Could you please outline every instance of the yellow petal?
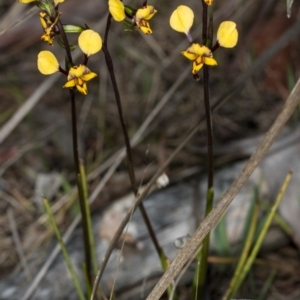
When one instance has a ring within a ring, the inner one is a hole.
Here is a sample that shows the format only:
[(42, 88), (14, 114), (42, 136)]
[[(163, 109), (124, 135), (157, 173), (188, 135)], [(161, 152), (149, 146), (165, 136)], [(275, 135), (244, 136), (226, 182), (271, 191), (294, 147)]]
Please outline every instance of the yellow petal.
[(217, 35), (217, 39), (221, 47), (230, 48), (234, 47), (237, 43), (238, 39), (238, 32), (236, 28), (236, 23), (235, 23), (231, 21), (226, 21), (221, 23), (218, 29)]
[(78, 39), (78, 42), (79, 46), (84, 53), (88, 56), (92, 55), (96, 53), (101, 50), (102, 46), (102, 40), (99, 34), (96, 32), (90, 29), (86, 30), (84, 30), (80, 35)]
[(85, 74), (81, 77), (84, 81), (88, 81), (92, 79), (97, 76), (97, 74), (93, 72), (89, 72), (91, 73)]
[(211, 50), (207, 47), (203, 45), (201, 45), (197, 43), (193, 43), (187, 50), (188, 52), (196, 54), (200, 56), (206, 55), (204, 56), (208, 57), (212, 56)]
[(71, 88), (75, 86), (76, 85), (76, 81), (77, 80), (73, 79), (69, 81), (62, 87), (65, 88)]
[(155, 10), (153, 6), (149, 5), (146, 6), (137, 10), (135, 17), (135, 18), (137, 22), (142, 19), (146, 20), (150, 20), (154, 15), (157, 11), (158, 10)]
[(83, 81), (82, 85), (76, 84), (76, 87), (78, 91), (84, 95), (87, 95), (88, 92), (86, 83), (84, 82)]
[(193, 61), (192, 72), (194, 74), (198, 73), (203, 66), (203, 64), (200, 59), (199, 60), (195, 60)]
[(114, 20), (119, 22), (124, 20), (125, 18), (125, 13), (124, 4), (119, 0), (110, 0), (108, 1), (109, 11), (110, 13), (114, 19)]
[(205, 3), (209, 6), (213, 4), (213, 0), (204, 0)]
[(149, 24), (146, 20), (142, 19), (137, 25), (138, 25), (139, 29), (141, 29), (141, 31), (145, 34), (150, 35), (148, 34), (152, 34), (152, 31)]
[(182, 33), (188, 34), (189, 31), (193, 24), (194, 17), (194, 13), (193, 12), (189, 7), (182, 5), (181, 5), (173, 12), (170, 18), (170, 26), (175, 30), (179, 32), (184, 32)]
[(38, 0), (18, 0), (18, 2), (26, 4), (28, 3), (35, 2)]
[(37, 65), (40, 72), (45, 75), (49, 75), (54, 73), (58, 71), (59, 69), (59, 64), (55, 56), (49, 51), (41, 51), (38, 55)]
[(64, 0), (54, 0), (55, 5), (59, 5), (57, 4), (64, 2)]
[(193, 53), (191, 53), (187, 51), (183, 51), (180, 53), (190, 60), (195, 60), (197, 57), (197, 55)]
[(208, 57), (204, 57), (204, 63), (207, 65), (213, 66), (217, 65), (217, 61), (213, 58)]
[(72, 79), (81, 77), (86, 71), (85, 69), (89, 70), (86, 66), (82, 65), (78, 65), (80, 66), (75, 66), (71, 68), (70, 68), (67, 79), (68, 79), (68, 81), (72, 80)]

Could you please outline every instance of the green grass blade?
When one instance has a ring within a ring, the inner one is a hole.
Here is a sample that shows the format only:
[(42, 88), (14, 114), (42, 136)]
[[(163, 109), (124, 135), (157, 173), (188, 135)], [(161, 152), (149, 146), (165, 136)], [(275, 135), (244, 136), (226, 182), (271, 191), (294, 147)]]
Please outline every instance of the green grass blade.
[(230, 256), (231, 254), (230, 241), (229, 243), (226, 226), (226, 221), (224, 217), (224, 215), (216, 227), (213, 235), (215, 242), (214, 242), (216, 250), (216, 252), (218, 255), (223, 257)]
[(93, 270), (94, 274), (96, 274), (98, 269), (98, 264), (97, 259), (96, 250), (93, 232), (93, 228), (92, 224), (90, 208), (88, 200), (88, 196), (87, 181), (85, 170), (83, 163), (80, 163), (80, 177), (83, 190), (84, 198), (86, 209), (87, 216), (88, 230), (90, 245), (90, 246), (92, 261)]
[[(201, 299), (203, 295), (207, 271), (207, 260), (209, 252), (209, 248), (210, 234), (208, 234), (205, 238), (203, 242), (203, 246), (202, 247), (198, 253), (196, 259), (196, 267), (193, 284), (193, 299)], [(207, 193), (207, 202), (205, 216), (207, 216), (211, 211), (213, 206), (214, 190), (213, 188), (210, 188)]]
[(229, 299), (229, 297), (233, 292), (236, 288), (237, 283), (246, 260), (248, 256), (253, 239), (256, 227), (258, 216), (258, 205), (256, 201), (255, 200), (253, 210), (250, 208), (252, 212), (249, 228), (244, 245), (240, 258), (239, 262), (234, 273), (233, 277), (227, 290), (223, 298), (224, 299)]
[(258, 297), (258, 300), (262, 300), (266, 299), (267, 294), (273, 281), (274, 280), (277, 273), (277, 271), (273, 269), (272, 269), (269, 276), (268, 277)]
[(56, 235), (58, 241), (61, 247), (62, 252), (68, 269), (71, 275), (71, 277), (80, 300), (85, 300), (85, 297), (77, 276), (75, 272), (74, 268), (67, 250), (57, 226), (53, 215), (48, 202), (44, 197), (44, 203), (46, 211), (47, 214), (53, 229)]
[(269, 214), (256, 242), (251, 252), (249, 257), (246, 262), (244, 267), (238, 279), (234, 289), (231, 295), (229, 296), (233, 297), (242, 283), (249, 271), (253, 263), (262, 244), (264, 238), (269, 228), (276, 211), (281, 201), (289, 183), (291, 179), (292, 173), (292, 171), (289, 171), (278, 194), (274, 204)]

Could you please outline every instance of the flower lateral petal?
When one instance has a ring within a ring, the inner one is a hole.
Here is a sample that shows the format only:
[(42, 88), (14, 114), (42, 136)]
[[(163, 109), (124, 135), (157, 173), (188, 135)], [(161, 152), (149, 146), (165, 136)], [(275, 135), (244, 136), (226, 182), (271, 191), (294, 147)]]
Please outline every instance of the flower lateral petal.
[(173, 30), (187, 34), (192, 26), (193, 25), (194, 15), (193, 11), (187, 6), (181, 5), (173, 12), (170, 18), (170, 25)]
[(96, 32), (90, 29), (86, 30), (85, 30), (79, 35), (78, 42), (79, 46), (84, 53), (88, 56), (92, 55), (100, 51), (102, 47), (102, 40), (99, 34)]
[(115, 21), (120, 22), (124, 20), (126, 16), (125, 14), (125, 10), (124, 5), (120, 0), (109, 0), (108, 2), (109, 10), (110, 14), (111, 14)]
[(237, 44), (238, 38), (238, 32), (236, 28), (236, 23), (235, 23), (231, 21), (225, 21), (220, 24), (220, 25), (217, 32), (217, 39), (220, 46), (227, 48), (231, 48), (235, 46)]
[(41, 51), (38, 55), (37, 63), (38, 69), (41, 73), (45, 75), (49, 75), (55, 73), (59, 71), (59, 64), (56, 58), (52, 52), (48, 51)]

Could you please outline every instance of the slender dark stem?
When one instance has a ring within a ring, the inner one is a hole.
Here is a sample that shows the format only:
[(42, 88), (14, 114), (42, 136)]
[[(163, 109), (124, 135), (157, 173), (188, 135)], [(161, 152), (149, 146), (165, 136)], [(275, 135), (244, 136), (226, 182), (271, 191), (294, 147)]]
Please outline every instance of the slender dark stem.
[[(208, 185), (206, 201), (206, 206), (205, 217), (211, 212), (213, 204), (213, 194), (214, 196), (213, 184), (213, 134), (212, 117), (210, 105), (209, 77), (209, 66), (204, 65), (203, 70), (204, 101), (205, 107), (206, 120), (207, 138), (207, 150), (208, 172), (207, 179)], [(196, 282), (194, 286), (194, 299), (203, 299), (204, 293), (204, 288), (207, 276), (207, 259), (209, 251), (209, 242), (210, 238), (208, 234), (203, 243), (202, 248), (199, 252), (197, 256), (197, 266), (196, 270), (195, 277)], [(206, 3), (202, 0), (203, 7), (202, 34), (203, 40), (203, 44), (207, 44), (208, 24), (208, 8)]]
[(202, 16), (202, 43), (204, 44), (206, 43), (208, 28), (208, 22), (207, 18), (208, 18), (207, 8), (207, 4), (202, 0), (201, 0), (202, 2), (203, 7)]
[[(72, 129), (73, 147), (74, 161), (76, 173), (76, 180), (78, 191), (80, 209), (82, 218), (83, 238), (85, 253), (86, 272), (87, 272), (88, 283), (91, 287), (92, 281), (92, 271), (90, 241), (88, 226), (88, 221), (83, 188), (82, 184), (82, 180), (80, 170), (80, 163), (78, 150), (77, 125), (76, 106), (75, 97), (75, 93), (73, 89), (70, 89), (71, 106), (72, 122)], [(64, 43), (65, 49), (69, 64), (73, 65), (73, 61), (70, 47), (67, 36), (65, 32), (62, 23), (58, 19), (57, 26)], [(68, 72), (61, 69), (64, 74)]]
[[(122, 107), (121, 100), (116, 80), (114, 71), (113, 62), (110, 55), (109, 51), (107, 47), (108, 39), (108, 34), (111, 23), (111, 14), (108, 17), (102, 49), (104, 53), (107, 66), (109, 72), (115, 95), (116, 100), (121, 124), (126, 147), (128, 163), (128, 170), (131, 183), (132, 189), (136, 197), (138, 194), (138, 190), (135, 177), (134, 170), (131, 147), (125, 120)], [(157, 252), (161, 259), (163, 252), (159, 244), (152, 226), (143, 204), (141, 203), (139, 206), (141, 213), (147, 227), (148, 231)]]
[(203, 68), (203, 73), (204, 93), (205, 109), (206, 117), (207, 139), (207, 147), (208, 169), (208, 189), (212, 188), (213, 186), (213, 167), (214, 169), (213, 160), (213, 132), (212, 117), (210, 105), (210, 101), (209, 82), (209, 67), (205, 65)]
[(75, 94), (74, 90), (70, 89), (71, 106), (72, 118), (72, 128), (73, 146), (73, 150), (74, 160), (76, 172), (76, 179), (79, 197), (80, 211), (81, 211), (83, 231), (84, 246), (85, 254), (85, 260), (88, 279), (91, 286), (92, 280), (91, 257), (90, 244), (88, 227), (87, 214), (86, 208), (84, 200), (84, 194), (80, 176), (80, 165), (78, 149), (77, 126), (76, 105), (75, 98)]

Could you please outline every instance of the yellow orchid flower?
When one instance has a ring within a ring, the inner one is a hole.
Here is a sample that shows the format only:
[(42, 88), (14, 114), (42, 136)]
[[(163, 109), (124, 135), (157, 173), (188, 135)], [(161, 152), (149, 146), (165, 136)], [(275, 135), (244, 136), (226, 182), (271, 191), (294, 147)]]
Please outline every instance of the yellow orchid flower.
[(155, 15), (157, 11), (154, 7), (150, 5), (147, 5), (143, 7), (139, 9), (138, 9), (134, 17), (134, 20), (138, 29), (142, 29), (140, 30), (145, 34), (152, 34), (152, 31), (149, 24), (148, 20), (149, 20)]
[(201, 45), (197, 43), (194, 43), (185, 51), (180, 52), (188, 59), (193, 61), (192, 69), (192, 73), (194, 74), (198, 73), (201, 68), (202, 68), (204, 64), (212, 66), (218, 65), (216, 61), (213, 57), (211, 50), (207, 47), (203, 45)]
[(220, 25), (217, 32), (217, 40), (220, 46), (227, 48), (231, 48), (235, 46), (237, 44), (238, 38), (238, 32), (236, 28), (236, 23), (235, 23), (231, 21), (225, 21), (220, 24)]
[(102, 47), (102, 40), (99, 34), (96, 32), (90, 29), (86, 30), (85, 30), (79, 35), (78, 42), (79, 46), (84, 53), (88, 56), (92, 55), (100, 51)]
[(65, 1), (63, 0), (54, 0), (54, 4), (57, 5), (60, 3), (63, 3)]
[(87, 95), (88, 92), (86, 82), (97, 76), (97, 74), (93, 72), (92, 72), (84, 65), (79, 65), (71, 68), (70, 67), (69, 73), (67, 77), (67, 83), (62, 87), (67, 88), (71, 88), (76, 87), (79, 92), (85, 95)]
[(170, 18), (170, 27), (176, 31), (185, 33), (187, 36), (189, 33), (189, 31), (193, 24), (194, 16), (194, 14), (192, 10), (187, 6), (182, 5), (177, 7), (177, 8), (172, 14)]
[(120, 22), (124, 20), (126, 16), (125, 15), (125, 11), (124, 4), (119, 0), (110, 0), (108, 1), (109, 11), (110, 13), (114, 19), (116, 21)]
[(205, 3), (209, 6), (211, 6), (212, 5), (214, 0), (204, 0)]
[(51, 46), (53, 45), (55, 34), (55, 26), (60, 16), (60, 12), (57, 16), (55, 21), (53, 23), (50, 19), (50, 18), (47, 13), (42, 11), (42, 12), (39, 13), (40, 19), (41, 24), (44, 30), (44, 34), (42, 35), (41, 39), (46, 42)]
[(40, 72), (45, 75), (49, 75), (59, 71), (59, 64), (56, 58), (52, 52), (48, 51), (41, 51), (38, 55), (37, 65)]

